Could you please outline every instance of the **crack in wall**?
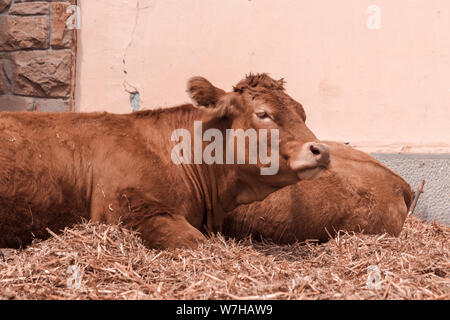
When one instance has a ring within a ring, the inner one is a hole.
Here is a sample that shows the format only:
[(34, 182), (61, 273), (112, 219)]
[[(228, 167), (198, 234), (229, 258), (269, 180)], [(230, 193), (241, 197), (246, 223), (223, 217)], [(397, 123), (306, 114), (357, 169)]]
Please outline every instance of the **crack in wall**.
[(124, 75), (123, 86), (124, 90), (130, 95), (130, 103), (133, 111), (138, 111), (140, 108), (140, 95), (139, 91), (136, 86), (129, 83), (127, 79), (128, 75), (127, 66), (127, 54), (133, 43), (135, 34), (139, 20), (141, 11), (151, 7), (150, 6), (140, 7), (140, 0), (136, 0), (136, 12), (134, 24), (133, 29), (131, 33), (130, 40), (124, 51), (122, 62), (123, 64), (123, 71)]

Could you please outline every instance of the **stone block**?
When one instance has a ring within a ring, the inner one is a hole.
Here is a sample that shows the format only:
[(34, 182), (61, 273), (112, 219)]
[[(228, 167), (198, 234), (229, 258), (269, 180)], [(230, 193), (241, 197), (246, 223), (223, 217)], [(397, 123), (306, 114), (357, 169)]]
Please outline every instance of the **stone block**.
[(3, 95), (1, 96), (0, 97), (0, 112), (12, 112), (33, 111), (34, 109), (34, 98), (16, 96), (8, 95)]
[(12, 81), (12, 69), (9, 61), (7, 60), (0, 60), (0, 94), (5, 94), (10, 93), (11, 89)]
[(7, 8), (5, 7), (8, 7), (11, 1), (12, 0), (0, 0), (0, 12), (1, 12)]
[(10, 9), (8, 13), (8, 14), (13, 15), (20, 15), (24, 16), (29, 15), (44, 15), (48, 14), (49, 10), (49, 4), (46, 2), (41, 2), (37, 2), (15, 3)]
[(2, 15), (0, 18), (0, 50), (7, 51), (22, 49), (45, 49), (49, 47), (49, 34), (47, 16), (10, 16)]
[(43, 112), (66, 112), (70, 111), (70, 108), (69, 101), (64, 99), (36, 99), (35, 103), (35, 107), (36, 111)]
[(67, 9), (70, 4), (64, 3), (55, 3), (51, 3), (51, 18), (50, 18), (52, 34), (51, 35), (50, 43), (52, 47), (61, 48), (70, 48), (74, 47), (74, 34), (75, 30), (72, 30), (67, 27), (67, 22), (71, 15), (67, 13)]
[(68, 97), (70, 93), (72, 72), (72, 53), (68, 50), (59, 50), (55, 51), (36, 51), (16, 52), (12, 53), (12, 57), (14, 78), (14, 93), (20, 95), (42, 97)]

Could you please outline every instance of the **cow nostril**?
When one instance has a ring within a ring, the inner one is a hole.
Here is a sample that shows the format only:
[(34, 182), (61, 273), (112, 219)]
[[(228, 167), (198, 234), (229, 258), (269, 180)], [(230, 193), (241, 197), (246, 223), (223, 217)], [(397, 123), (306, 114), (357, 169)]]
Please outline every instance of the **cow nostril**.
[(320, 155), (321, 153), (321, 151), (313, 145), (311, 145), (310, 148), (311, 152), (315, 155)]
[(316, 142), (308, 142), (303, 145), (301, 150), (299, 154), (293, 159), (289, 159), (290, 166), (293, 171), (299, 171), (307, 169), (315, 169), (319, 167), (324, 168), (328, 167), (330, 160), (330, 152), (329, 147), (325, 144), (320, 143)]
[(312, 154), (314, 158), (314, 159), (319, 166), (328, 166), (328, 165), (330, 161), (329, 147), (327, 145), (320, 143), (312, 143), (309, 147), (309, 149)]

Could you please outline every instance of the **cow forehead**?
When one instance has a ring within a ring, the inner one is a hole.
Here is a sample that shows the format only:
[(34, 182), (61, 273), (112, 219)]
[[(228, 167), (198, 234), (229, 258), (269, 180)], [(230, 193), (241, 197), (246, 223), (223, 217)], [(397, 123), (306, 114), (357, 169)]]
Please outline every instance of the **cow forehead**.
[(265, 73), (260, 74), (249, 74), (234, 87), (234, 91), (241, 91), (258, 88), (263, 88), (271, 90), (284, 90), (284, 83), (285, 83), (283, 79), (279, 80), (275, 80), (273, 79)]
[(292, 117), (293, 113), (299, 115), (303, 122), (306, 121), (306, 114), (301, 104), (289, 96), (285, 91), (284, 85), (285, 83), (284, 79), (276, 80), (272, 79), (268, 74), (264, 73), (260, 74), (249, 74), (235, 86), (233, 87), (235, 93), (239, 93), (244, 98), (245, 104), (251, 105), (255, 109), (259, 108), (264, 109), (280, 116), (281, 118), (288, 117)]
[(289, 113), (289, 111), (296, 112), (300, 114), (304, 114), (304, 110), (302, 105), (300, 103), (293, 99), (283, 91), (273, 90), (255, 90), (247, 92), (249, 97), (248, 101), (256, 107), (258, 106), (265, 106), (269, 108), (273, 112), (280, 112)]

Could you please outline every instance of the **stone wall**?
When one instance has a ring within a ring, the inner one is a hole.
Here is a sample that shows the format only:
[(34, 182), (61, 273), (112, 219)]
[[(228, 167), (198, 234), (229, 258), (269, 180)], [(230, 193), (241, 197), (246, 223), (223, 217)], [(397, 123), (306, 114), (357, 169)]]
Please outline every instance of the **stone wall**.
[(404, 178), (411, 186), (415, 192), (417, 190), (420, 180), (425, 180), (425, 184), (422, 195), (420, 197), (415, 212), (420, 218), (428, 220), (430, 222), (435, 221), (450, 226), (450, 154), (386, 154), (374, 153), (373, 156)]
[(39, 111), (43, 112), (54, 111), (70, 111), (74, 109), (75, 69), (76, 43), (76, 31), (68, 28), (66, 23), (70, 16), (67, 12), (67, 7), (76, 4), (76, 0), (49, 0), (45, 1), (25, 0), (0, 0), (0, 111)]

